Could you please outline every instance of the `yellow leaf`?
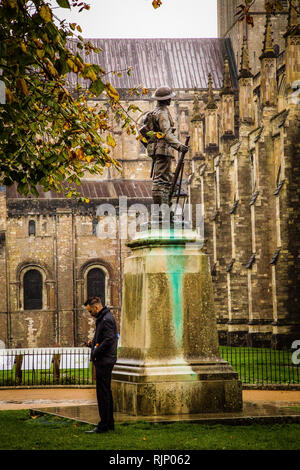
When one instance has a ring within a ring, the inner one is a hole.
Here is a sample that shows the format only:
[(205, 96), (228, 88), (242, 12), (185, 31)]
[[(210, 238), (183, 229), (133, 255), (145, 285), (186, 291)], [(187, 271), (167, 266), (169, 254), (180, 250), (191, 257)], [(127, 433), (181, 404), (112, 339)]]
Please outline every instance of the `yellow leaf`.
[(27, 49), (25, 43), (22, 41), (20, 45), (21, 47), (22, 52), (26, 53), (27, 51)]
[(25, 78), (18, 78), (16, 81), (16, 85), (19, 90), (22, 91), (23, 94), (27, 96), (29, 94), (26, 83), (24, 79)]
[(16, 9), (18, 8), (17, 1), (18, 0), (8, 0), (8, 3), (11, 8), (16, 8)]
[(53, 64), (50, 60), (51, 59), (46, 58), (45, 61), (46, 67), (49, 73), (53, 76), (57, 76), (58, 74), (58, 73)]
[(77, 56), (75, 60), (78, 67), (81, 72), (84, 71), (85, 67), (84, 65), (78, 57)]
[(45, 53), (46, 52), (42, 49), (37, 49), (36, 53), (37, 55), (40, 59), (44, 57)]
[(85, 198), (85, 201), (86, 203), (90, 203), (90, 199), (89, 198)]
[(12, 95), (12, 94), (9, 88), (6, 88), (5, 91), (6, 101), (9, 105), (11, 103), (13, 98)]
[(73, 70), (74, 64), (74, 63), (71, 59), (67, 59), (67, 64), (70, 69)]
[(80, 149), (76, 149), (76, 155), (79, 160), (83, 160), (84, 158), (84, 153), (82, 148), (78, 148)]
[(142, 94), (146, 95), (147, 93), (148, 95), (149, 90), (146, 88), (145, 88), (142, 90)]
[(91, 79), (93, 82), (97, 80), (97, 76), (94, 70), (92, 69), (94, 68), (89, 68), (89, 70), (85, 73), (85, 77)]
[(158, 139), (161, 139), (166, 135), (160, 132), (158, 132), (157, 131), (156, 136)]
[(116, 145), (116, 143), (114, 139), (111, 135), (108, 135), (106, 141), (107, 139), (107, 144), (114, 148)]
[(51, 10), (48, 5), (42, 5), (42, 6), (39, 13), (42, 19), (44, 19), (45, 22), (49, 22), (52, 21), (52, 14)]
[(77, 30), (80, 32), (82, 32), (82, 27), (81, 29), (80, 25), (77, 25)]
[(111, 98), (116, 101), (119, 101), (120, 99), (119, 93), (117, 91), (110, 82), (107, 82), (106, 87), (106, 91), (107, 93), (110, 97)]

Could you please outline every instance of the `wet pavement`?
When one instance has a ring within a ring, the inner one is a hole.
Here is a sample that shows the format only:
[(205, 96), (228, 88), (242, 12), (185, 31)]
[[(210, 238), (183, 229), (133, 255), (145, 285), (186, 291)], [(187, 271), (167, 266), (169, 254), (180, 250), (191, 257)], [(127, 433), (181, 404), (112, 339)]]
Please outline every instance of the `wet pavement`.
[[(239, 412), (210, 413), (174, 415), (166, 416), (134, 416), (123, 413), (114, 413), (115, 423), (126, 424), (142, 421), (154, 423), (189, 422), (196, 422), (204, 424), (250, 424), (255, 422), (266, 423), (292, 422), (300, 423), (300, 403), (294, 403), (283, 402), (273, 403), (264, 403), (244, 402), (243, 410)], [(85, 423), (96, 425), (99, 420), (98, 410), (97, 405), (80, 405), (78, 406), (60, 406), (43, 409), (43, 408), (32, 410), (32, 414), (49, 414), (73, 419)]]
[[(181, 421), (190, 422), (197, 422), (205, 424), (215, 424), (219, 423), (228, 424), (274, 423), (285, 422), (293, 422), (300, 423), (300, 391), (292, 391), (280, 390), (276, 391), (256, 390), (243, 390), (243, 411), (235, 412), (200, 414), (190, 414), (163, 416), (134, 416), (121, 413), (114, 413), (116, 422), (121, 424), (143, 421), (155, 423), (168, 423)], [(49, 414), (68, 418), (85, 423), (97, 424), (99, 420), (95, 389), (91, 388), (47, 389), (14, 389), (0, 390), (0, 410), (9, 409), (30, 409), (32, 414)]]

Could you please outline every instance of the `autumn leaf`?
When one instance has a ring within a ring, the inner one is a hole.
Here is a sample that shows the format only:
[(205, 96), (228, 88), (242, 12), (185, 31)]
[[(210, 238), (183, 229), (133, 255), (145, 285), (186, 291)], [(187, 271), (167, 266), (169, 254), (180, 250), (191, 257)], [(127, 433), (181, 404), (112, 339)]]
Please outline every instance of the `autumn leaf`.
[(110, 97), (111, 98), (116, 101), (119, 101), (120, 99), (119, 93), (117, 91), (110, 82), (107, 82), (106, 87), (106, 91), (107, 93)]
[(39, 13), (42, 19), (47, 23), (52, 21), (52, 14), (51, 10), (48, 5), (42, 5), (41, 9), (40, 9)]
[(23, 94), (27, 96), (29, 94), (27, 86), (25, 81), (24, 78), (18, 78), (16, 81), (16, 85), (19, 90), (22, 91)]
[(84, 152), (82, 148), (78, 148), (77, 150), (76, 148), (76, 155), (79, 160), (83, 160), (84, 158)]
[(114, 148), (116, 145), (116, 143), (114, 139), (111, 135), (108, 135), (106, 140), (107, 144)]
[(159, 8), (162, 4), (162, 1), (160, 0), (153, 0), (152, 4), (155, 9)]
[(27, 48), (24, 42), (22, 41), (20, 45), (22, 52), (27, 53)]
[(156, 136), (158, 139), (163, 139), (161, 138), (165, 137), (165, 134), (160, 132), (158, 132), (157, 131)]
[(12, 94), (9, 88), (6, 88), (5, 90), (6, 102), (9, 104), (11, 104), (13, 97), (12, 99)]
[(90, 66), (86, 72), (85, 70), (84, 76), (89, 79), (93, 81), (91, 82), (95, 82), (97, 80), (97, 76), (93, 68), (91, 67)]

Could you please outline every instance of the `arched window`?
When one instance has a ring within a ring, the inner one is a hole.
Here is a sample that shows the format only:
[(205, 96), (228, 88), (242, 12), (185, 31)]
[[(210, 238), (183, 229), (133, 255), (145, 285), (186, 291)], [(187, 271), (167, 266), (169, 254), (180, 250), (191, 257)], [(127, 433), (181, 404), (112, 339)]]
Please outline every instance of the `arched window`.
[(42, 274), (38, 270), (34, 269), (29, 269), (24, 275), (23, 281), (24, 297), (24, 310), (41, 310), (43, 307), (43, 283)]
[(34, 220), (30, 220), (28, 226), (29, 237), (31, 235), (36, 235), (36, 225)]
[(105, 273), (102, 269), (98, 268), (93, 268), (88, 271), (87, 276), (87, 298), (97, 296), (101, 297), (103, 305), (104, 305), (106, 301), (105, 290)]

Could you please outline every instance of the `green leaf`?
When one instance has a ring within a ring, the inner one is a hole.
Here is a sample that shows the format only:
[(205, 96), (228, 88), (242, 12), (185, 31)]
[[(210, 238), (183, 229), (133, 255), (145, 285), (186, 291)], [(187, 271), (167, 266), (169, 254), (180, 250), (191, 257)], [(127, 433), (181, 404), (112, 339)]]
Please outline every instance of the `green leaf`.
[(101, 79), (97, 79), (96, 81), (92, 83), (89, 89), (91, 92), (97, 96), (98, 96), (104, 91), (105, 87), (105, 85)]
[(57, 3), (60, 7), (65, 8), (70, 8), (69, 0), (56, 0)]

